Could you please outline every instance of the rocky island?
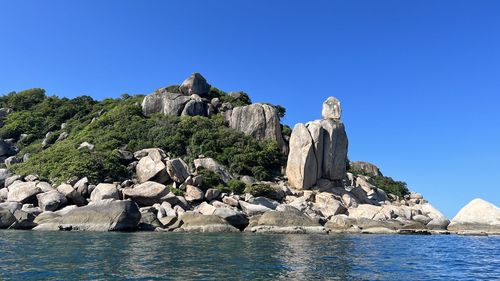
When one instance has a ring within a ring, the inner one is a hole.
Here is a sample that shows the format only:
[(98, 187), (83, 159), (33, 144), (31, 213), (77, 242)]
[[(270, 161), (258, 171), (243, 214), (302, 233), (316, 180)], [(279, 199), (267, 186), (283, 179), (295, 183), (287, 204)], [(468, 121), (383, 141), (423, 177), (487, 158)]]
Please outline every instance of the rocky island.
[(146, 96), (124, 94), (121, 98), (96, 101), (86, 96), (70, 99), (46, 96), (43, 89), (32, 89), (0, 97), (0, 158), (3, 167), (0, 171), (0, 228), (13, 229), (84, 231), (133, 231), (288, 233), (445, 234), (500, 234), (500, 208), (478, 198), (466, 206), (450, 221), (418, 193), (409, 191), (404, 183), (383, 175), (378, 167), (368, 162), (348, 160), (348, 138), (342, 118), (341, 102), (334, 97), (328, 97), (320, 108), (323, 119), (295, 125), (293, 129), (279, 122), (286, 112), (282, 106), (252, 102), (245, 92), (226, 93), (210, 85), (200, 73), (194, 73), (181, 84), (161, 88)]

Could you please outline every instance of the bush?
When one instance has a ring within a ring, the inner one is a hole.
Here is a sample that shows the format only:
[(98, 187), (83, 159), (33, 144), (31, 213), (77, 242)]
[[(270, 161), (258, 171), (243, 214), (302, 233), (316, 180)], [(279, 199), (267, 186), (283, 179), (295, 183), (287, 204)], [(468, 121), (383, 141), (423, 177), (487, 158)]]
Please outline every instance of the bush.
[(178, 196), (182, 196), (184, 195), (184, 191), (178, 188), (174, 188), (173, 186), (167, 186), (170, 192), (171, 192), (175, 195)]
[[(229, 168), (231, 172), (255, 177), (259, 179), (266, 179), (279, 173), (283, 159), (276, 143), (271, 141), (260, 141), (229, 128), (222, 114), (209, 117), (169, 116), (158, 114), (148, 117), (143, 116), (140, 104), (144, 96), (128, 96), (116, 99), (107, 99), (98, 102), (87, 96), (70, 99), (45, 96), (42, 90), (33, 94), (29, 103), (20, 105), (16, 95), (22, 94), (13, 94), (0, 98), (2, 104), (15, 105), (19, 110), (8, 115), (4, 120), (5, 124), (0, 130), (0, 138), (18, 138), (24, 133), (30, 135), (18, 144), (21, 154), (32, 153), (29, 161), (17, 165), (12, 168), (15, 172), (23, 174), (37, 174), (44, 180), (66, 180), (73, 176), (87, 176), (94, 181), (101, 181), (107, 178), (121, 180), (131, 176), (130, 171), (120, 164), (116, 153), (116, 149), (126, 149), (133, 151), (153, 147), (161, 148), (174, 157), (181, 157), (190, 162), (201, 154), (211, 157)], [(70, 135), (64, 140), (57, 142), (46, 149), (41, 149), (41, 142), (47, 132), (53, 132), (54, 139), (64, 131)], [(91, 152), (77, 150), (78, 146), (85, 141), (95, 145), (95, 149)], [(206, 185), (212, 187), (219, 185), (221, 181), (209, 179)], [(65, 129), (61, 129), (61, 123), (66, 123)], [(30, 110), (21, 110), (28, 107)]]
[(247, 186), (243, 181), (233, 179), (228, 182), (227, 187), (229, 192), (233, 192), (235, 194), (243, 194)]
[(372, 178), (376, 187), (383, 189), (387, 193), (393, 194), (397, 196), (402, 197), (407, 194), (409, 194), (409, 191), (405, 182), (400, 181), (396, 181), (390, 177), (382, 176), (377, 176)]
[(244, 192), (246, 193), (250, 193), (252, 195), (256, 197), (260, 197), (260, 196), (278, 200), (280, 199), (279, 192), (274, 188), (267, 184), (259, 183), (248, 186), (248, 187), (245, 188)]
[(409, 194), (409, 190), (406, 183), (401, 181), (397, 181), (390, 177), (382, 176), (374, 176), (371, 174), (367, 173), (363, 170), (354, 168), (349, 165), (347, 167), (349, 172), (356, 176), (359, 175), (367, 176), (371, 178), (375, 186), (383, 190), (387, 193), (393, 194), (401, 197), (407, 194)]
[(198, 175), (202, 176), (202, 182), (200, 186), (201, 189), (206, 190), (210, 188), (216, 188), (220, 187), (223, 183), (223, 182), (218, 174), (210, 170), (202, 168), (198, 170)]

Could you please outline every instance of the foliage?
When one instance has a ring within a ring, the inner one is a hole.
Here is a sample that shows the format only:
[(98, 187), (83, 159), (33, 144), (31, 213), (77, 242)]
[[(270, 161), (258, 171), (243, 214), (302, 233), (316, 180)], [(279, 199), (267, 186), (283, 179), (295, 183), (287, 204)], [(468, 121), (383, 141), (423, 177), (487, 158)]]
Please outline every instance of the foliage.
[(167, 87), (166, 88), (167, 92), (174, 93), (180, 93), (180, 86), (178, 85), (171, 85)]
[(247, 93), (243, 92), (238, 92), (229, 94), (217, 88), (213, 87), (211, 87), (207, 97), (208, 99), (219, 98), (219, 100), (223, 103), (227, 102), (232, 103), (233, 107), (244, 106), (252, 104), (251, 100)]
[[(95, 181), (101, 181), (107, 178), (119, 180), (130, 176), (130, 172), (118, 160), (116, 150), (120, 148), (136, 151), (144, 148), (155, 147), (162, 148), (174, 157), (182, 157), (190, 162), (201, 154), (215, 159), (235, 173), (254, 176), (260, 179), (268, 178), (279, 172), (279, 168), (283, 160), (276, 143), (269, 141), (259, 141), (229, 128), (221, 115), (209, 117), (165, 116), (158, 114), (149, 118), (142, 115), (140, 104), (143, 96), (125, 96), (119, 99), (107, 99), (97, 102), (86, 96), (73, 99), (46, 97), (37, 104), (30, 103), (30, 109), (15, 111), (6, 117), (4, 127), (0, 128), (0, 138), (18, 138), (23, 133), (29, 133), (28, 137), (21, 142), (21, 154), (30, 152), (32, 155), (29, 161), (16, 165), (11, 169), (20, 174), (38, 174), (42, 179), (62, 181), (74, 176), (80, 177), (87, 176)], [(53, 132), (54, 138), (64, 131), (70, 134), (68, 138), (55, 143), (45, 150), (41, 149), (41, 142), (47, 132)], [(95, 149), (91, 151), (77, 150), (78, 146), (85, 141), (95, 145)], [(1, 101), (12, 106), (13, 97)], [(61, 129), (62, 122), (67, 124), (66, 129)], [(218, 184), (208, 183), (215, 186)]]
[(396, 181), (390, 177), (382, 176), (375, 176), (377, 177), (372, 177), (372, 178), (374, 182), (375, 186), (382, 189), (388, 193), (401, 197), (409, 193), (409, 191), (405, 182), (400, 181)]
[(45, 98), (45, 90), (38, 88), (35, 88), (27, 90), (18, 93), (14, 92), (10, 93), (7, 95), (0, 98), (0, 103), (3, 107), (7, 107), (12, 109), (15, 111), (23, 110), (27, 110), (43, 101)]
[(282, 135), (290, 137), (292, 133), (292, 130), (290, 126), (286, 125), (282, 125)]
[(183, 190), (179, 188), (175, 188), (172, 186), (167, 186), (170, 192), (171, 192), (175, 195), (178, 196), (182, 196), (184, 195), (184, 191)]
[(383, 190), (387, 193), (393, 194), (401, 197), (409, 193), (409, 190), (406, 183), (401, 181), (397, 181), (390, 177), (382, 176), (374, 176), (365, 172), (365, 171), (360, 169), (356, 169), (349, 165), (347, 171), (355, 175), (361, 175), (370, 177), (374, 185), (379, 188)]
[(269, 184), (260, 183), (256, 183), (246, 187), (244, 191), (245, 193), (249, 193), (252, 195), (256, 197), (260, 197), (260, 196), (269, 198), (273, 199), (277, 199), (279, 198), (277, 190), (269, 185)]
[(227, 184), (227, 191), (232, 192), (235, 194), (243, 194), (247, 186), (245, 183), (239, 180), (233, 179), (234, 180), (230, 180)]
[(216, 173), (212, 171), (207, 169), (199, 168), (198, 171), (198, 175), (202, 176), (202, 182), (200, 186), (201, 189), (206, 190), (210, 188), (215, 188), (221, 186), (223, 183), (220, 176)]

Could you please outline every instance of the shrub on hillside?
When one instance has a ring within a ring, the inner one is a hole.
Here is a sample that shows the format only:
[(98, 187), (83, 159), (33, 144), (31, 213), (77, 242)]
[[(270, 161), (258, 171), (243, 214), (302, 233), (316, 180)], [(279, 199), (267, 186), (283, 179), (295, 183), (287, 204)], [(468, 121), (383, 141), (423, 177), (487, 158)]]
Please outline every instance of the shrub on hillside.
[[(47, 97), (37, 104), (31, 105), (30, 110), (20, 110), (7, 116), (4, 127), (0, 129), (0, 138), (17, 138), (23, 133), (28, 133), (30, 137), (23, 140), (20, 155), (30, 152), (32, 156), (29, 161), (14, 166), (13, 171), (23, 174), (37, 174), (43, 179), (64, 181), (73, 176), (87, 176), (95, 181), (101, 181), (107, 178), (118, 180), (130, 176), (130, 172), (118, 160), (116, 150), (120, 148), (136, 151), (145, 148), (160, 147), (174, 157), (182, 157), (190, 162), (201, 154), (212, 157), (235, 173), (253, 176), (260, 179), (268, 178), (279, 172), (280, 166), (283, 160), (276, 143), (269, 141), (260, 141), (229, 128), (221, 114), (212, 117), (166, 116), (159, 114), (149, 117), (143, 116), (140, 104), (143, 96), (132, 96), (125, 99), (106, 99), (98, 103), (87, 97), (80, 97), (72, 100)], [(55, 136), (64, 131), (70, 134), (65, 140), (57, 142), (46, 149), (41, 149), (41, 141), (48, 131), (53, 131)], [(95, 145), (94, 151), (77, 151), (78, 146), (85, 141)], [(68, 124), (64, 130), (60, 129), (61, 122)]]

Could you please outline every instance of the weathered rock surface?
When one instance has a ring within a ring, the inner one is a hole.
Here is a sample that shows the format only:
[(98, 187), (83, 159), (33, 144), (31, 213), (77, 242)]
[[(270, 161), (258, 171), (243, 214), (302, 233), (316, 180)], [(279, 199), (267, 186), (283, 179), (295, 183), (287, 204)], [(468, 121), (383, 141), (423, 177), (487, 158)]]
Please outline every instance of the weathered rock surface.
[(52, 191), (37, 194), (37, 196), (38, 204), (42, 211), (54, 211), (63, 207), (67, 204), (67, 200), (65, 196), (63, 194), (56, 190), (52, 190)]
[(300, 189), (307, 189), (315, 185), (318, 178), (318, 161), (316, 156), (315, 145), (309, 131), (305, 125), (298, 123), (294, 128), (290, 138), (289, 147), (290, 151), (289, 152), (286, 170), (286, 175), (291, 186)]
[(86, 206), (66, 209), (66, 208), (56, 212), (45, 212), (39, 215), (34, 221), (39, 225), (33, 230), (62, 230), (85, 231), (115, 231), (132, 230), (136, 229), (141, 217), (138, 207), (134, 202), (127, 200), (123, 201), (113, 200), (104, 200), (97, 202), (93, 202)]
[(357, 162), (351, 162), (350, 164), (351, 168), (362, 171), (372, 176), (382, 176), (382, 174), (377, 166), (371, 163), (367, 162), (359, 161), (355, 161)]
[(330, 97), (323, 103), (322, 114), (323, 119), (335, 119), (339, 120), (341, 117), (341, 104), (339, 100), (334, 97)]
[(136, 167), (136, 173), (139, 183), (143, 183), (147, 181), (153, 181), (161, 183), (165, 183), (169, 180), (169, 176), (166, 169), (166, 165), (164, 164), (162, 156), (160, 151), (155, 151), (153, 150), (147, 154), (149, 155), (142, 157)]
[(242, 210), (246, 215), (250, 217), (256, 215), (260, 215), (267, 212), (271, 211), (273, 210), (265, 206), (257, 204), (252, 204), (241, 200), (240, 199), (239, 204)]
[(286, 173), (290, 184), (297, 189), (308, 189), (315, 185), (320, 178), (336, 181), (344, 178), (346, 171), (348, 142), (347, 137), (343, 123), (339, 120), (331, 118), (310, 122), (305, 125), (300, 123), (295, 126), (290, 137), (290, 151), (288, 157)]
[(36, 201), (36, 195), (42, 192), (40, 188), (36, 186), (36, 182), (20, 182), (12, 184), (9, 188), (9, 191), (7, 201), (10, 201), (24, 203)]
[(186, 191), (184, 195), (186, 200), (189, 202), (198, 201), (202, 200), (204, 198), (204, 194), (202, 190), (196, 187), (191, 185), (187, 185), (186, 187)]
[(183, 81), (179, 88), (180, 92), (185, 95), (191, 95), (195, 94), (201, 97), (204, 97), (209, 92), (211, 87), (207, 82), (205, 78), (199, 73), (194, 73), (189, 77)]
[(162, 199), (168, 195), (170, 191), (165, 185), (159, 183), (153, 182), (147, 182), (137, 185), (132, 188), (127, 188), (122, 190), (123, 198), (126, 199), (130, 198), (140, 206), (150, 206), (154, 204), (162, 201)]
[(160, 89), (155, 92), (146, 96), (142, 103), (142, 110), (144, 115), (149, 116), (156, 113), (162, 113), (165, 115), (169, 115), (180, 116), (186, 104), (191, 100), (189, 96), (181, 95), (183, 94), (171, 93), (164, 89)]
[(57, 187), (57, 191), (66, 196), (69, 201), (75, 205), (80, 206), (86, 205), (87, 203), (83, 193), (76, 188), (68, 184), (62, 184)]
[(265, 233), (326, 233), (326, 230), (322, 226), (300, 211), (293, 207), (289, 206), (284, 206), (281, 210), (275, 211), (270, 211), (263, 214), (258, 220), (257, 226), (248, 226), (252, 228), (246, 231)]
[(113, 199), (118, 200), (120, 199), (120, 195), (116, 185), (114, 184), (101, 183), (96, 186), (96, 187), (92, 192), (90, 196), (90, 200), (93, 202), (101, 201), (107, 199)]
[(194, 165), (196, 169), (202, 168), (210, 170), (216, 173), (220, 176), (223, 181), (227, 183), (230, 180), (234, 178), (226, 167), (220, 164), (212, 158), (204, 157), (206, 158), (199, 158), (194, 160)]
[(257, 103), (249, 105), (234, 108), (230, 114), (226, 115), (226, 117), (230, 127), (254, 138), (262, 140), (265, 139), (277, 141), (279, 147), (284, 148), (284, 143), (282, 135), (279, 117), (275, 108), (266, 104)]
[(490, 234), (500, 234), (500, 208), (488, 202), (481, 199), (474, 199), (460, 210), (448, 226), (448, 230), (456, 232), (461, 232), (468, 233), (466, 232), (480, 233), (482, 232)]
[(169, 159), (166, 163), (166, 168), (169, 175), (171, 179), (173, 179), (175, 182), (182, 183), (189, 177), (189, 169), (187, 165), (182, 159), (178, 158), (170, 160)]
[(202, 215), (197, 213), (191, 212), (186, 212), (179, 217), (183, 222), (182, 227), (174, 231), (197, 232), (239, 232), (238, 229), (230, 225), (227, 221), (220, 217), (215, 215)]

